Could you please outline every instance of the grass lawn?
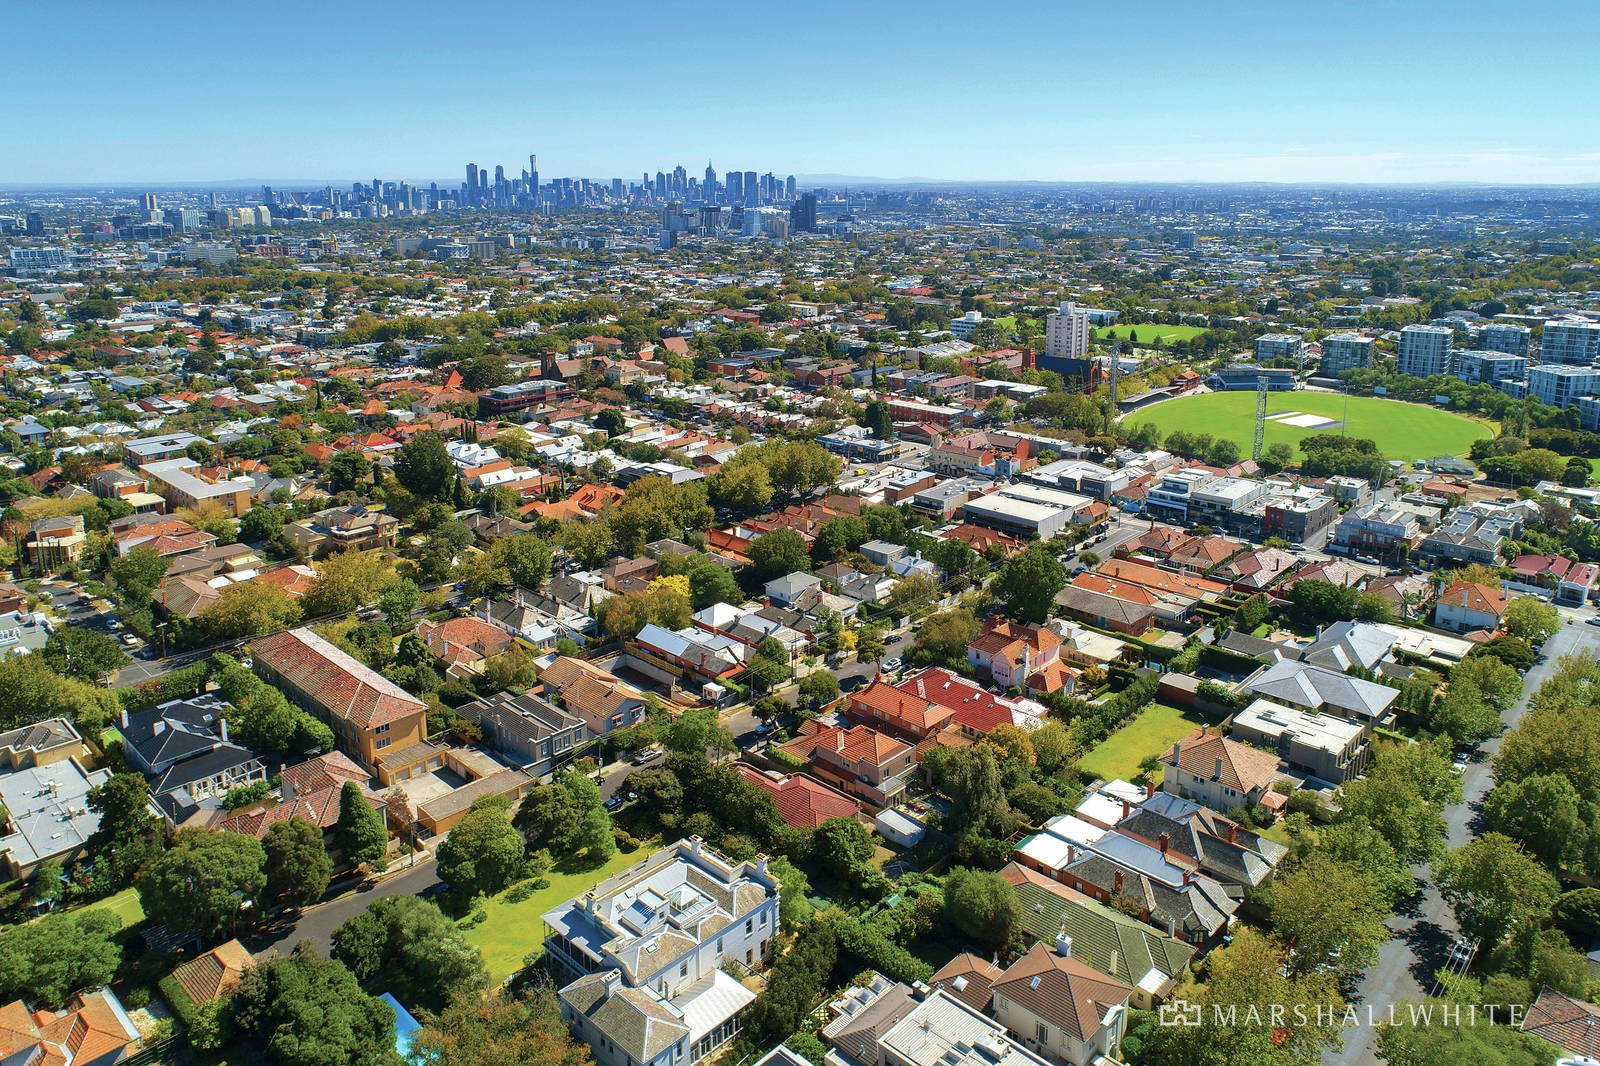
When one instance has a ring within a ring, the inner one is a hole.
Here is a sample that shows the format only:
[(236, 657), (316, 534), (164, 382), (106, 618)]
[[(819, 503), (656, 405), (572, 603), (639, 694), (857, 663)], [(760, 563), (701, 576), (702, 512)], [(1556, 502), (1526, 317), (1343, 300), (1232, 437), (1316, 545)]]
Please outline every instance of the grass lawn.
[[(1131, 781), (1139, 772), (1139, 764), (1146, 757), (1168, 751), (1174, 742), (1204, 723), (1202, 719), (1172, 706), (1157, 703), (1147, 707), (1130, 722), (1080, 759), (1079, 768), (1106, 780), (1119, 779)], [(1160, 783), (1159, 771), (1154, 780)]]
[(88, 904), (81, 908), (82, 912), (98, 910), (106, 910), (116, 915), (125, 929), (139, 924), (145, 917), (136, 890), (130, 887), (97, 901)]
[(486, 901), (487, 920), (464, 930), (465, 939), (480, 949), (491, 978), (497, 984), (522, 967), (525, 956), (542, 950), (544, 933), (542, 915), (563, 902), (583, 893), (597, 883), (648, 857), (660, 847), (651, 843), (632, 852), (620, 852), (602, 867), (578, 872), (552, 872), (549, 876), (549, 885), (518, 903), (508, 903), (502, 894)]
[[(1373, 397), (1348, 396), (1336, 393), (1297, 391), (1269, 394), (1264, 444), (1283, 442), (1293, 446), (1310, 433), (1340, 432), (1340, 421), (1345, 435), (1373, 440), (1386, 458), (1398, 460), (1464, 455), (1476, 439), (1493, 436), (1492, 424), (1433, 407)], [(1182, 397), (1158, 403), (1129, 416), (1129, 424), (1151, 423), (1165, 434), (1179, 429), (1234, 440), (1247, 456), (1253, 444), (1256, 392), (1234, 391)], [(1277, 413), (1320, 416), (1332, 420), (1332, 425), (1299, 427), (1271, 419)]]
[(1137, 336), (1137, 343), (1147, 344), (1159, 340), (1168, 343), (1190, 340), (1208, 331), (1203, 327), (1184, 325), (1170, 325), (1146, 323), (1117, 325), (1097, 328), (1096, 335), (1098, 339), (1112, 339), (1129, 340), (1130, 336)]

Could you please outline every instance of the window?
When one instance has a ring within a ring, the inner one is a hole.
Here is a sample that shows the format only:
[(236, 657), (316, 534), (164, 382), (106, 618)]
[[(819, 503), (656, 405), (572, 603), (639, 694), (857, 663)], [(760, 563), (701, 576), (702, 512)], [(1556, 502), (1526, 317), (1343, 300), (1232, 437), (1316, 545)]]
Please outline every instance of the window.
[(386, 737), (381, 737), (376, 744), (376, 748), (381, 749), (388, 747), (392, 743), (392, 738)]
[(680, 978), (686, 978), (688, 973), (688, 963), (686, 961), (680, 964), (679, 973)]
[(716, 942), (715, 950), (719, 956), (724, 952), (724, 938), (719, 936)]
[(385, 723), (375, 727), (375, 733), (381, 735), (390, 731), (390, 723)]
[(753, 932), (754, 924), (754, 919), (747, 919), (745, 926), (745, 931), (747, 935), (751, 934)]
[(1049, 1040), (1049, 1028), (1042, 1022), (1037, 1024), (1037, 1039), (1038, 1043), (1044, 1046), (1048, 1046)]

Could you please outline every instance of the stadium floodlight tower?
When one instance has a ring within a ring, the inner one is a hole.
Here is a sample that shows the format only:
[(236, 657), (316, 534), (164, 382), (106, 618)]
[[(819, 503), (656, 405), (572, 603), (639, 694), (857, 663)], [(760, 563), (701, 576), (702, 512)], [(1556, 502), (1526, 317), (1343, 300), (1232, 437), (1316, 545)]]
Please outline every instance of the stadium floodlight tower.
[(1254, 461), (1258, 462), (1262, 459), (1269, 389), (1269, 380), (1266, 374), (1257, 374), (1257, 398), (1252, 455)]
[(1114, 339), (1109, 359), (1109, 392), (1106, 422), (1106, 431), (1108, 435), (1112, 432), (1116, 417), (1120, 376), (1120, 341)]

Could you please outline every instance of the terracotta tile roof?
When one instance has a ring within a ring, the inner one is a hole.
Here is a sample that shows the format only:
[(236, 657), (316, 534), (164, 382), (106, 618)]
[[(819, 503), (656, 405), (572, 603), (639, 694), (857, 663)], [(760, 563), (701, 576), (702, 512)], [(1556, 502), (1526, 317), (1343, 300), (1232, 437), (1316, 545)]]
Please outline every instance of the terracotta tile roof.
[(418, 624), (417, 633), (435, 655), (449, 663), (474, 663), (504, 651), (514, 643), (514, 637), (484, 620), (469, 616), (450, 619), (437, 623), (424, 620)]
[(1508, 602), (1503, 591), (1484, 584), (1461, 581), (1451, 585), (1441, 594), (1438, 603), (1445, 605), (1490, 614), (1497, 618), (1504, 614)]
[(992, 999), (991, 985), (1001, 977), (1003, 971), (994, 963), (969, 953), (962, 953), (953, 958), (936, 972), (928, 982), (932, 987), (940, 988), (980, 1013), (987, 1013)]
[[(1277, 778), (1278, 759), (1275, 755), (1229, 739), (1202, 727), (1191, 732), (1176, 742), (1179, 749), (1179, 768), (1207, 780), (1216, 780), (1219, 759), (1221, 763), (1221, 784), (1242, 793), (1269, 789)], [(1172, 753), (1170, 748), (1160, 756), (1164, 765), (1171, 765)]]
[(1534, 1034), (1570, 1052), (1593, 1059), (1600, 1058), (1600, 1007), (1574, 998), (1549, 988), (1543, 988), (1535, 1003), (1530, 1007), (1522, 1025), (1523, 1032)]
[(993, 985), (993, 991), (1045, 1022), (1082, 1040), (1092, 1039), (1100, 1030), (1105, 1016), (1111, 1008), (1125, 1005), (1132, 991), (1129, 986), (1102, 973), (1075, 957), (1061, 955), (1041, 942), (1036, 942), (1030, 950), (1010, 966)]
[(426, 711), (424, 703), (307, 628), (298, 628), (258, 639), (249, 646), (252, 656), (302, 692), (330, 714), (360, 729), (368, 729)]
[(876, 679), (871, 685), (850, 695), (850, 709), (859, 716), (897, 725), (910, 732), (923, 737), (943, 727), (953, 716), (953, 710), (889, 685)]
[(31, 1012), (18, 1000), (0, 1008), (0, 1057), (21, 1054), (15, 1061), (32, 1066), (64, 1066), (70, 1062), (92, 1063), (102, 1060), (109, 1062), (122, 1057), (138, 1039), (138, 1032), (124, 1021), (109, 999), (110, 993), (102, 990), (78, 995), (60, 1013), (44, 1010)]
[(255, 965), (254, 957), (236, 938), (219, 945), (179, 966), (172, 975), (177, 984), (197, 1003), (211, 1002), (236, 988), (247, 971)]
[(881, 766), (894, 758), (912, 750), (909, 745), (862, 724), (845, 729), (838, 727), (824, 727), (782, 745), (782, 750), (798, 758), (809, 759), (818, 749), (836, 752), (849, 761)]
[(920, 700), (926, 700), (939, 707), (948, 709), (952, 720), (980, 734), (985, 734), (999, 724), (1015, 724), (1012, 707), (995, 694), (942, 668), (933, 667), (924, 670), (895, 686), (898, 691)]
[(735, 764), (734, 769), (743, 778), (760, 788), (771, 796), (783, 821), (788, 825), (814, 829), (832, 818), (852, 817), (860, 811), (860, 804), (849, 797), (807, 776), (798, 774), (782, 776), (769, 775), (744, 764)]

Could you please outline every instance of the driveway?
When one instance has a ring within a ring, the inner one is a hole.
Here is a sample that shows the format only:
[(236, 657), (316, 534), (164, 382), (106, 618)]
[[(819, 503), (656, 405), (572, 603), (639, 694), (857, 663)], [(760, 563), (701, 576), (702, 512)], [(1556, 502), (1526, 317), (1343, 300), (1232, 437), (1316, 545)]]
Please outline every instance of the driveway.
[[(1431, 990), (1435, 972), (1444, 965), (1458, 926), (1425, 865), (1413, 868), (1422, 890), (1385, 924), (1394, 936), (1380, 948), (1378, 961), (1362, 975), (1351, 1003), (1365, 1006), (1358, 1012), (1382, 1016), (1390, 1004), (1421, 999)], [(1482, 802), (1492, 785), (1492, 761), (1502, 742), (1497, 736), (1484, 743), (1478, 756), (1468, 764), (1463, 776), (1464, 801), (1444, 810), (1449, 848), (1461, 847), (1481, 831)], [(1508, 729), (1514, 727), (1527, 711), (1529, 698), (1554, 672), (1561, 657), (1576, 650), (1600, 658), (1600, 628), (1584, 625), (1580, 619), (1591, 615), (1585, 610), (1578, 621), (1563, 626), (1542, 648), (1544, 661), (1536, 663), (1525, 676), (1522, 698), (1503, 717)], [(1363, 1028), (1347, 1034), (1343, 1049), (1323, 1056), (1324, 1066), (1362, 1066), (1383, 1061), (1376, 1055), (1371, 1030)]]

